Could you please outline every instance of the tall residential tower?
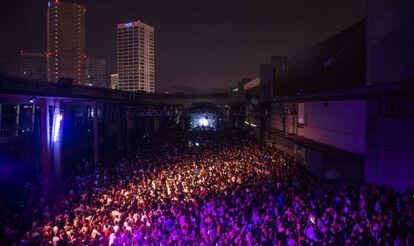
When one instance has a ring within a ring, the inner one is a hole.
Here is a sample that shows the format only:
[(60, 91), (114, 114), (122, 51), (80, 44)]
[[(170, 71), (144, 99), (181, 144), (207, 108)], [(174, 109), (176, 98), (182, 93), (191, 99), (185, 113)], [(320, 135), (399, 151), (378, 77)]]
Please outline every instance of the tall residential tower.
[(137, 91), (139, 90), (151, 93), (155, 92), (154, 44), (154, 28), (140, 21), (131, 22), (118, 24), (117, 29), (117, 67), (119, 78), (119, 89), (129, 91)]
[(86, 62), (85, 39), (85, 19), (86, 7), (75, 3), (63, 2), (59, 0), (54, 0), (48, 2), (47, 19), (47, 46), (48, 80), (51, 82), (55, 82), (62, 78), (72, 78), (75, 84), (86, 84)]

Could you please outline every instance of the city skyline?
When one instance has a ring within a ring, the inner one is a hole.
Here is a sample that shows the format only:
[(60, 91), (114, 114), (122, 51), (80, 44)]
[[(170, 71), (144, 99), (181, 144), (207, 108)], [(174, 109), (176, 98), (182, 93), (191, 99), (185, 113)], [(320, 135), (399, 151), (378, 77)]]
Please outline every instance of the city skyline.
[[(305, 2), (298, 9), (293, 3), (273, 1), (262, 1), (255, 3), (244, 1), (229, 1), (220, 5), (218, 1), (194, 3), (180, 1), (173, 4), (159, 1), (142, 1), (139, 5), (134, 1), (125, 0), (121, 1), (101, 1), (97, 2), (85, 1), (76, 1), (87, 6), (86, 33), (87, 56), (101, 58), (107, 60), (107, 77), (116, 72), (116, 24), (140, 19), (157, 29), (156, 49), (155, 54), (157, 59), (156, 72), (157, 89), (162, 89), (175, 85), (180, 85), (198, 88), (226, 88), (242, 77), (257, 77), (259, 71), (254, 65), (267, 62), (268, 55), (291, 55), (300, 50), (318, 42), (361, 20), (365, 17), (366, 2), (356, 0), (332, 3), (332, 1), (318, 0), (312, 3)], [(45, 48), (45, 28), (47, 1), (34, 1), (10, 2), (2, 16), (1, 31), (10, 33), (10, 37), (6, 36), (1, 38), (8, 48), (0, 50), (1, 59), (13, 59), (21, 48), (33, 52), (43, 52)], [(13, 32), (13, 26), (20, 26), (20, 32)]]

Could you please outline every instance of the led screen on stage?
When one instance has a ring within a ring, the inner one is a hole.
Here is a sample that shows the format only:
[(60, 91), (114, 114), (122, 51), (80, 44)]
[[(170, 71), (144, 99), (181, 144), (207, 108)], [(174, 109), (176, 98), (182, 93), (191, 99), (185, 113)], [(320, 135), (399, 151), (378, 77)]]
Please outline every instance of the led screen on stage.
[(214, 114), (205, 114), (199, 113), (197, 114), (191, 114), (191, 127), (192, 129), (197, 128), (211, 128), (215, 129), (216, 127), (216, 115)]

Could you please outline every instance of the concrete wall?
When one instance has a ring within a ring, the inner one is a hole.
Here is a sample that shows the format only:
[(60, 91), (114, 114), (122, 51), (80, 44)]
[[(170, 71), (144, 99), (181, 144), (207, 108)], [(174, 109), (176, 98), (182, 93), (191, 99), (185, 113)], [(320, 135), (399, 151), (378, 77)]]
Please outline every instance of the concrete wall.
[(356, 158), (347, 157), (343, 156), (332, 156), (328, 154), (315, 151), (311, 149), (306, 149), (305, 160), (305, 165), (308, 170), (314, 175), (322, 179), (331, 180), (341, 179), (362, 181), (364, 177), (364, 168), (363, 161)]
[(281, 131), (283, 130), (283, 119), (281, 115), (283, 112), (283, 110), (280, 110), (278, 104), (272, 104), (271, 107), (271, 127), (277, 129)]
[(274, 80), (275, 72), (277, 73), (281, 71), (283, 64), (285, 64), (287, 60), (287, 57), (281, 56), (272, 56), (271, 59), (270, 63), (266, 64), (262, 64), (260, 67), (260, 81), (261, 85), (260, 100), (264, 101), (272, 98), (275, 96), (274, 91), (275, 87), (274, 85), (275, 81)]
[[(371, 0), (368, 2), (367, 25), (367, 84), (384, 83), (410, 79), (414, 78), (414, 0)], [(384, 185), (402, 191), (408, 188), (414, 189), (414, 124), (413, 113), (405, 113), (410, 110), (413, 112), (413, 102), (404, 113), (398, 112), (394, 115), (378, 115), (378, 102), (370, 101), (368, 105), (367, 132), (367, 144), (365, 170), (365, 181)]]
[(297, 115), (288, 115), (286, 118), (286, 130), (288, 134), (297, 135), (297, 126), (298, 120)]
[(298, 123), (300, 124), (297, 129), (297, 133), (299, 136), (303, 136), (304, 134), (304, 127), (303, 129), (304, 123), (304, 103), (299, 103), (298, 106)]
[(414, 0), (370, 0), (368, 2), (367, 25), (367, 84), (385, 83), (393, 81), (410, 79), (414, 77)]
[(366, 103), (362, 100), (354, 100), (352, 101), (332, 101), (325, 104), (324, 102), (310, 102), (304, 103), (304, 114), (305, 122), (303, 132), (304, 137), (321, 143), (336, 147), (343, 150), (358, 154), (363, 154), (365, 151), (365, 131)]
[(319, 178), (324, 178), (324, 163), (322, 154), (312, 150), (308, 149), (306, 149), (305, 159), (304, 163), (307, 170)]
[(414, 118), (402, 117), (385, 117), (382, 116), (370, 119), (371, 123), (370, 126), (373, 132), (368, 135), (365, 171), (365, 181), (379, 184), (394, 188), (399, 191), (403, 191), (407, 189), (414, 189)]
[(321, 151), (302, 144), (298, 142), (294, 142), (284, 137), (277, 134), (272, 134), (268, 133), (266, 140), (266, 144), (278, 148), (300, 160), (302, 160), (305, 167), (308, 171), (319, 178), (328, 180), (343, 179), (361, 181), (364, 179), (364, 160), (363, 156), (352, 155), (344, 153), (340, 154), (336, 152), (334, 153), (330, 153), (325, 151)]

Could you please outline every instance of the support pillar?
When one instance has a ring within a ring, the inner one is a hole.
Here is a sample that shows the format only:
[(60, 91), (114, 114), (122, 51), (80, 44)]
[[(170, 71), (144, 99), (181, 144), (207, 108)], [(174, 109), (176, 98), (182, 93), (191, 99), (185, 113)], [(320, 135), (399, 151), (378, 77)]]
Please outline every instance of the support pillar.
[(50, 119), (49, 114), (49, 99), (40, 99), (40, 134), (41, 156), (42, 175), (43, 183), (43, 195), (48, 198), (50, 191), (50, 187), (52, 170), (52, 166), (50, 148), (50, 130), (49, 123)]
[(289, 122), (288, 117), (289, 117), (288, 110), (286, 106), (284, 106), (284, 117), (285, 115), (284, 122), (284, 135), (287, 136), (288, 136), (288, 130), (289, 124), (288, 126)]
[(118, 151), (123, 151), (124, 149), (124, 143), (125, 139), (124, 136), (124, 118), (122, 114), (122, 105), (117, 105), (115, 106), (116, 116), (117, 134), (117, 147)]
[(159, 118), (156, 116), (155, 115), (153, 120), (154, 128), (153, 129), (154, 133), (157, 133), (159, 129)]
[(52, 149), (52, 159), (53, 168), (52, 170), (53, 174), (52, 176), (53, 190), (56, 194), (62, 192), (61, 188), (62, 186), (62, 155), (61, 151), (62, 139), (62, 129), (63, 113), (61, 109), (60, 100), (53, 100), (52, 111), (52, 135), (51, 145)]
[(132, 128), (132, 116), (131, 109), (130, 107), (126, 107), (125, 110), (126, 120), (126, 135), (125, 133), (126, 150), (128, 151), (130, 150), (130, 146), (131, 136), (130, 132)]
[(226, 118), (226, 124), (228, 127), (231, 123), (230, 116), (230, 108), (228, 107), (227, 106), (225, 110)]
[[(56, 175), (60, 176), (61, 172), (61, 139), (62, 141), (61, 133), (62, 131), (61, 126), (63, 117), (60, 106), (60, 102), (56, 99), (53, 103), (53, 122), (52, 127), (53, 125), (52, 132), (53, 136), (52, 136), (53, 158), (53, 171)], [(58, 118), (61, 117), (60, 119)]]
[(61, 149), (62, 131), (61, 126), (63, 118), (60, 106), (60, 101), (58, 100), (41, 99), (40, 102), (40, 124), (41, 122), (40, 131), (41, 159), (42, 166), (43, 188), (43, 193), (45, 197), (49, 197), (51, 194), (51, 185), (53, 182), (53, 187), (55, 191), (59, 191), (61, 183)]
[(2, 105), (0, 102), (0, 128), (1, 130), (2, 122)]
[(149, 116), (145, 116), (144, 119), (144, 123), (145, 135), (147, 135), (151, 133), (151, 118)]
[(99, 162), (99, 138), (98, 119), (98, 108), (96, 103), (94, 103), (92, 108), (93, 110), (93, 151), (93, 157), (94, 163), (96, 166)]
[[(34, 132), (35, 121), (36, 111), (36, 105), (32, 105), (31, 120), (31, 132)], [(1, 114), (1, 108), (0, 110), (0, 116)], [(1, 124), (1, 119), (0, 122)]]
[(18, 136), (19, 134), (19, 127), (20, 111), (20, 107), (19, 103), (16, 107), (16, 112), (15, 127), (15, 136)]

